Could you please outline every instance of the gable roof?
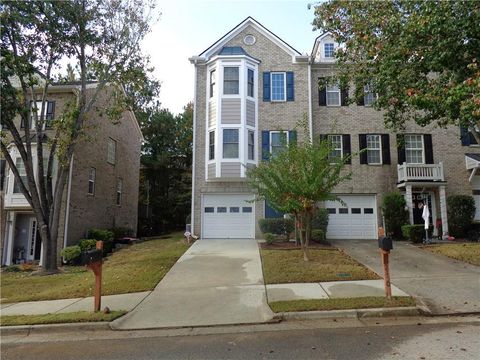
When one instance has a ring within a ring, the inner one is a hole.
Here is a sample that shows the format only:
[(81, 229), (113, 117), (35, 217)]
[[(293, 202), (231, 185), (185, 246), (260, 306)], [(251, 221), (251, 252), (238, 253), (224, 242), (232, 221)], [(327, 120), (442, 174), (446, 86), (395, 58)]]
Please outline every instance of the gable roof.
[(236, 36), (248, 26), (252, 26), (256, 30), (269, 39), (282, 49), (287, 53), (293, 57), (302, 55), (301, 53), (287, 43), (275, 34), (266, 28), (261, 24), (250, 16), (232, 29), (223, 36), (200, 54), (199, 57), (203, 57), (207, 59), (213, 54), (214, 54), (219, 50), (226, 45), (226, 43)]

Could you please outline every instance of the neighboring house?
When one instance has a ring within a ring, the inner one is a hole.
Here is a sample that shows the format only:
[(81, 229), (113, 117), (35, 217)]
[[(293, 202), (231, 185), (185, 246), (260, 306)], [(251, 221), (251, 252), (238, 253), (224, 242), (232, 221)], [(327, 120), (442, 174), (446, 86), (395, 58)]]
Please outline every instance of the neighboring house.
[(348, 206), (328, 201), (325, 205), (330, 215), (327, 238), (376, 239), (378, 226), (382, 225), (380, 206), (383, 194), (397, 189), (404, 194), (407, 201), (411, 223), (423, 223), (418, 203), (427, 201), (432, 213), (431, 224), (436, 225), (438, 218), (442, 220), (444, 233), (448, 231), (446, 195), (461, 194), (473, 194), (480, 205), (480, 177), (464, 168), (467, 159), (467, 169), (477, 169), (480, 164), (480, 149), (472, 146), (467, 149), (469, 137), (454, 126), (442, 130), (432, 125), (423, 128), (410, 123), (402, 134), (394, 134), (385, 129), (382, 114), (370, 106), (376, 95), (363, 88), (365, 97), (359, 104), (347, 105), (347, 98), (355, 89), (342, 89), (337, 86), (318, 87), (319, 80), (335, 73), (334, 54), (337, 45), (329, 34), (323, 34), (316, 39), (311, 56), (304, 56), (253, 19), (249, 17), (200, 54), (189, 59), (195, 67), (193, 187), (192, 196), (192, 231), (204, 238), (249, 238), (260, 237), (258, 222), (259, 218), (280, 216), (264, 202), (250, 202), (255, 196), (246, 185), (246, 169), (257, 164), (269, 152), (273, 154), (286, 142), (303, 141), (303, 132), (294, 130), (298, 121), (307, 113), (313, 140), (328, 136), (336, 148), (332, 155), (338, 157), (368, 149), (351, 160), (347, 167), (352, 173), (352, 179), (341, 184), (335, 191)]
[[(141, 145), (143, 138), (140, 128), (132, 111), (125, 111), (117, 122), (110, 120), (105, 113), (111, 93), (108, 89), (101, 92), (98, 100), (92, 110), (87, 115), (84, 128), (84, 133), (76, 146), (69, 170), (68, 178), (63, 195), (57, 247), (59, 253), (64, 247), (76, 244), (80, 239), (84, 238), (89, 228), (99, 228), (126, 227), (136, 231), (137, 225), (139, 171)], [(13, 174), (7, 164), (2, 184), (4, 191), (2, 201), (1, 225), (2, 253), (2, 266), (21, 262), (40, 261), (42, 246), (36, 220), (31, 208), (19, 189)], [(69, 102), (75, 101), (79, 83), (51, 85), (47, 97), (46, 120), (55, 119), (60, 116)], [(24, 174), (22, 161), (14, 143), (9, 145), (9, 151), (19, 170), (20, 174)], [(35, 144), (32, 144), (33, 160), (36, 164)], [(88, 85), (89, 91), (95, 90), (96, 84), (92, 83)], [(47, 124), (46, 137), (52, 133)]]

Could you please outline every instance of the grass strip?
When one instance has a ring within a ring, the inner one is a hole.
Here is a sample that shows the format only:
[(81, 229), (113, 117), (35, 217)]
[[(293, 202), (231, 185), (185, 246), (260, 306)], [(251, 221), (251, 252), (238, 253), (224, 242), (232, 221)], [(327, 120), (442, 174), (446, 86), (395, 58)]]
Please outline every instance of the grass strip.
[(409, 297), (394, 297), (390, 300), (385, 297), (360, 297), (356, 298), (338, 298), (318, 299), (302, 300), (280, 301), (270, 302), (269, 304), (272, 310), (277, 313), (282, 312), (328, 310), (362, 309), (371, 308), (396, 307), (402, 307), (415, 306), (415, 302), (413, 298)]
[(366, 280), (381, 279), (378, 275), (353, 259), (342, 251), (334, 248), (332, 249), (310, 249), (310, 256), (311, 260), (307, 262), (303, 260), (302, 250), (261, 250), (262, 262), (264, 278), (267, 284), (303, 283), (333, 281), (360, 280)]
[(117, 311), (111, 311), (110, 313), (106, 314), (102, 312), (89, 312), (85, 311), (68, 313), (43, 314), (41, 315), (22, 315), (0, 316), (0, 325), (3, 326), (31, 325), (46, 324), (73, 323), (86, 322), (109, 322), (127, 313), (127, 311), (121, 310)]
[(441, 255), (445, 256), (461, 261), (469, 263), (473, 265), (480, 266), (480, 243), (462, 243), (458, 244), (444, 244), (423, 246), (422, 248), (430, 252)]

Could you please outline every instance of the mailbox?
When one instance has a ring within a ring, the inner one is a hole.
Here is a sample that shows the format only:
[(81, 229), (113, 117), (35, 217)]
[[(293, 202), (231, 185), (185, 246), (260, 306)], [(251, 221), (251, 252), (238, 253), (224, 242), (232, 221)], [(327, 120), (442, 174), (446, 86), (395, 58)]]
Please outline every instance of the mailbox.
[(101, 262), (103, 254), (102, 255), (102, 250), (98, 249), (91, 249), (93, 250), (88, 250), (82, 253), (81, 260), (82, 258), (82, 264), (87, 265), (93, 264), (94, 263)]
[(387, 251), (389, 251), (393, 249), (393, 245), (392, 238), (390, 237), (383, 237), (383, 236), (378, 239), (378, 245), (380, 249)]

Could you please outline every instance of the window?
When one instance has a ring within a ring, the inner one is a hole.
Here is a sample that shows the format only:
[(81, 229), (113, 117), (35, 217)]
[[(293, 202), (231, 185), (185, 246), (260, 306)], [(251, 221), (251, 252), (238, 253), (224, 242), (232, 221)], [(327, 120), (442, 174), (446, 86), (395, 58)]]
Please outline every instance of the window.
[(339, 214), (348, 214), (348, 208), (339, 208)]
[(204, 212), (207, 213), (214, 213), (214, 207), (205, 207)]
[(286, 88), (285, 84), (286, 80), (286, 73), (281, 72), (283, 73), (272, 73), (271, 76), (271, 100), (274, 101), (285, 101), (286, 97)]
[(255, 141), (254, 131), (250, 131), (249, 129), (248, 134), (248, 160), (255, 160), (255, 155), (254, 151), (255, 147), (254, 145)]
[(223, 158), (230, 159), (239, 157), (239, 129), (223, 129)]
[(234, 95), (239, 94), (239, 68), (237, 67), (224, 67), (224, 89), (223, 93), (226, 95)]
[(230, 213), (238, 213), (240, 212), (240, 208), (238, 207), (230, 207)]
[(2, 159), (0, 159), (0, 191), (3, 190), (4, 190), (5, 175), (6, 167), (6, 160)]
[(381, 143), (381, 136), (379, 135), (368, 135), (366, 136), (367, 146), (367, 160), (368, 164), (382, 164)]
[(248, 69), (247, 80), (247, 95), (251, 97), (254, 97), (254, 72), (252, 69)]
[(328, 135), (328, 139), (330, 142), (332, 146), (332, 150), (330, 154), (330, 159), (335, 161), (340, 159), (343, 157), (342, 136), (343, 135)]
[(341, 105), (341, 101), (340, 88), (338, 84), (334, 84), (336, 85), (331, 85), (326, 87), (326, 105), (329, 106), (339, 106)]
[(361, 208), (352, 208), (351, 211), (352, 214), (361, 214)]
[(325, 58), (333, 58), (334, 56), (334, 44), (332, 43), (325, 43), (324, 46), (324, 50)]
[(327, 208), (328, 215), (329, 214), (336, 214), (336, 208)]
[(122, 195), (122, 191), (123, 183), (122, 179), (118, 178), (117, 181), (116, 199), (116, 203), (117, 205), (121, 205)]
[(107, 162), (113, 165), (115, 164), (116, 156), (116, 141), (111, 138), (108, 139), (107, 148)]
[(370, 91), (370, 86), (368, 85), (367, 84), (364, 88), (364, 105), (367, 106), (372, 106), (373, 103), (376, 99), (376, 95), (374, 92)]
[(210, 98), (213, 97), (216, 93), (216, 71), (215, 69), (211, 71), (210, 72)]
[(373, 208), (364, 208), (364, 214), (373, 214)]
[(88, 194), (93, 195), (95, 194), (95, 184), (96, 170), (95, 168), (91, 168), (89, 169), (88, 186)]
[(423, 135), (411, 135), (405, 135), (405, 148), (406, 162), (413, 164), (424, 164)]
[(217, 207), (217, 213), (226, 213), (227, 211), (227, 207)]
[(284, 151), (288, 145), (288, 134), (287, 132), (279, 131), (273, 131), (275, 132), (270, 132), (270, 151), (272, 158), (276, 156), (278, 154)]
[(242, 207), (242, 212), (245, 213), (252, 213), (252, 207)]
[[(28, 183), (26, 173), (26, 171), (22, 158), (16, 158), (16, 162), (15, 165), (17, 170), (24, 185), (28, 188)], [(20, 185), (16, 178), (15, 178), (14, 182), (13, 193), (20, 193), (22, 192), (20, 186)]]
[(209, 160), (214, 160), (215, 158), (215, 131), (210, 131), (209, 134)]

